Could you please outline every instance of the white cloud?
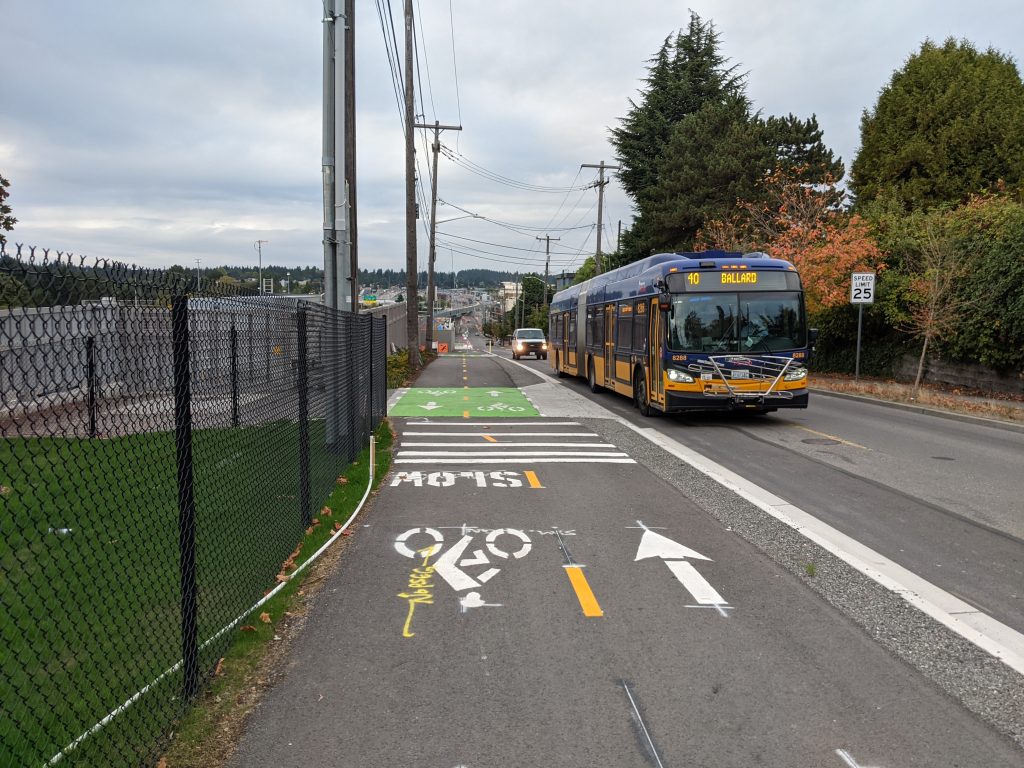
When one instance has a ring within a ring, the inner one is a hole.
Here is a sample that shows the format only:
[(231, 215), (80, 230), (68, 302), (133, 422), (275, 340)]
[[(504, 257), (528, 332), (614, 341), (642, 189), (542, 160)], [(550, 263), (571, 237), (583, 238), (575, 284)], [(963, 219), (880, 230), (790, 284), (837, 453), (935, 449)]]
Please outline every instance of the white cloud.
[[(6, 67), (0, 83), (0, 170), (12, 181), (11, 202), (20, 221), (10, 239), (151, 265), (255, 262), (254, 240), (266, 239), (265, 262), (299, 265), (321, 261), (321, 4), (261, 1), (190, 5), (102, 2), (84, 4), (8, 3), (0, 40)], [(858, 146), (860, 117), (893, 73), (925, 40), (956, 36), (1018, 56), (1024, 39), (1024, 19), (1012, 1), (967, 5), (950, 0), (835, 4), (806, 0), (688, 0), (560, 2), (453, 0), (454, 20), (445, 4), (422, 3), (420, 54), (426, 121), (463, 122), (463, 133), (445, 133), (442, 140), (490, 171), (537, 185), (571, 185), (582, 163), (615, 162), (608, 134), (641, 86), (647, 61), (667, 37), (688, 24), (689, 8), (716, 24), (722, 53), (748, 75), (748, 94), (765, 114), (817, 115), (827, 143), (849, 164)], [(404, 267), (405, 230), (404, 149), (399, 114), (375, 8), (359, 3), (356, 16), (360, 254), (364, 267)], [(441, 158), (439, 195), (452, 203), (502, 221), (537, 227), (593, 224), (595, 191), (566, 196), (528, 193), (482, 179)], [(532, 259), (542, 249), (533, 232), (519, 233), (469, 218), (444, 226), (449, 233), (529, 250), (509, 253)], [(619, 219), (629, 221), (630, 205), (614, 183), (607, 188), (604, 237), (613, 241)], [(564, 231), (558, 248), (587, 251), (595, 245), (592, 230)], [(457, 266), (500, 266), (500, 262), (455, 255)], [(421, 179), (427, 189), (428, 154), (418, 140)], [(454, 26), (459, 89), (455, 88), (451, 33)], [(427, 253), (422, 221), (418, 227), (421, 255)], [(459, 214), (442, 207), (441, 218)], [(402, 20), (395, 18), (401, 46)], [(578, 180), (595, 178), (589, 169)]]

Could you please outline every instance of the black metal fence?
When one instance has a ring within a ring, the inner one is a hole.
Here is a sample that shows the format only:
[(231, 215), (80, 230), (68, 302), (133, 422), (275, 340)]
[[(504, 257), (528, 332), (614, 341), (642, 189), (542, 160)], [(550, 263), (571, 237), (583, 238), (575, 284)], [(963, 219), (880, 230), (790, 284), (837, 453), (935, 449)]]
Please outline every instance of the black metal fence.
[(223, 654), (235, 625), (267, 590), (345, 468), (366, 444), (386, 410), (386, 322), (313, 304), (244, 294), (228, 286), (198, 283), (194, 275), (99, 263), (19, 246), (12, 253), (0, 252), (0, 765), (134, 766), (152, 763), (168, 730)]

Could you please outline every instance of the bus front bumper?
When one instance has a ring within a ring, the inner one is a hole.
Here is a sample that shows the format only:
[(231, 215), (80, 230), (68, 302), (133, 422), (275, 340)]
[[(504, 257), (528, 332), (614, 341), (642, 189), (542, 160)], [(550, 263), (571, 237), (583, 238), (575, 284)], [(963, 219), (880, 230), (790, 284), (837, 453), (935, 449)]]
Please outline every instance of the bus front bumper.
[(755, 397), (748, 396), (740, 397), (729, 395), (707, 395), (697, 392), (666, 391), (666, 413), (673, 413), (706, 411), (721, 412), (760, 412), (774, 410), (781, 408), (806, 408), (808, 404), (808, 390), (804, 389), (788, 390), (792, 397), (781, 397), (771, 394)]

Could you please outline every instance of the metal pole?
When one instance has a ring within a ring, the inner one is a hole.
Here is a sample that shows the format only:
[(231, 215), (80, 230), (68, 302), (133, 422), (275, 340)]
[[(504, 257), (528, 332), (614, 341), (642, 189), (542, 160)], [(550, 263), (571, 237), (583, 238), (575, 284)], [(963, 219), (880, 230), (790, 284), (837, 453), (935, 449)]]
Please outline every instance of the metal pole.
[(303, 529), (308, 528), (312, 523), (312, 512), (310, 498), (310, 473), (308, 391), (307, 354), (307, 324), (306, 309), (300, 308), (297, 313), (298, 399), (299, 466), (299, 500), (301, 521)]
[(857, 340), (856, 348), (855, 369), (855, 380), (859, 379), (860, 356), (861, 348), (862, 317), (863, 313), (863, 304), (858, 304), (858, 311)]
[(258, 251), (259, 275), (259, 282), (258, 291), (261, 296), (264, 292), (263, 285), (262, 258), (261, 245), (270, 242), (265, 240), (257, 240), (255, 244)]
[(196, 569), (196, 512), (194, 495), (192, 441), (189, 341), (189, 309), (187, 296), (175, 296), (172, 300), (172, 347), (179, 523), (179, 544), (181, 600), (180, 604), (183, 669), (183, 695), (186, 700), (194, 697), (198, 690), (198, 603)]
[(85, 340), (87, 371), (87, 400), (88, 422), (88, 436), (94, 439), (97, 435), (96, 412), (95, 361), (95, 337), (89, 336)]
[(232, 411), (232, 427), (239, 427), (239, 409), (238, 386), (238, 336), (236, 327), (233, 321), (230, 330), (230, 351), (231, 363), (230, 367), (231, 389)]
[(357, 231), (356, 177), (355, 70), (354, 42), (354, 0), (345, 0), (345, 56), (344, 60), (345, 106), (344, 134), (345, 140), (345, 176), (348, 194), (348, 236), (350, 260), (351, 290), (352, 301), (351, 308), (353, 312), (358, 311), (358, 254)]
[(412, 0), (405, 0), (404, 18), (405, 23), (405, 135), (406, 185), (406, 299), (408, 347), (408, 359), (410, 368), (414, 371), (420, 367), (420, 361), (418, 345), (418, 288), (416, 227), (415, 172), (414, 121), (413, 38), (413, 19)]

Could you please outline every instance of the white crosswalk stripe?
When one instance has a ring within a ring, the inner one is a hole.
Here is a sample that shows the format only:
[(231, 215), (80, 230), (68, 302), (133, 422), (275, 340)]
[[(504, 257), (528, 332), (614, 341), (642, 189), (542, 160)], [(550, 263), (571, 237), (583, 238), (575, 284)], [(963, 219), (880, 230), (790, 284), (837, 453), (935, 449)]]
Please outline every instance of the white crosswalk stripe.
[[(576, 422), (549, 422), (539, 421), (492, 424), (432, 421), (428, 422), (409, 422), (401, 433), (395, 456), (395, 464), (503, 464), (516, 465), (540, 463), (605, 463), (632, 464), (636, 461), (612, 444), (601, 441), (599, 436)], [(577, 431), (557, 431), (566, 427), (578, 427)], [(426, 442), (421, 438), (436, 438)]]

